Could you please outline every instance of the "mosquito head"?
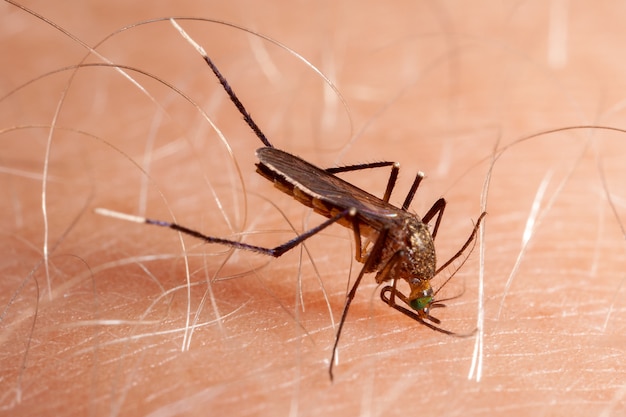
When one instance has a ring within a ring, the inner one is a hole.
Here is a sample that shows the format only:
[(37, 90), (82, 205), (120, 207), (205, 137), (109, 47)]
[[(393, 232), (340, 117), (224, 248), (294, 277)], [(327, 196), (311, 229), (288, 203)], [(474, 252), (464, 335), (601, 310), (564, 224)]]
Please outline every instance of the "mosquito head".
[(430, 317), (429, 313), (430, 307), (434, 300), (434, 292), (428, 280), (413, 279), (409, 283), (411, 287), (411, 292), (408, 298), (408, 303), (412, 309), (416, 311), (421, 316), (424, 318)]

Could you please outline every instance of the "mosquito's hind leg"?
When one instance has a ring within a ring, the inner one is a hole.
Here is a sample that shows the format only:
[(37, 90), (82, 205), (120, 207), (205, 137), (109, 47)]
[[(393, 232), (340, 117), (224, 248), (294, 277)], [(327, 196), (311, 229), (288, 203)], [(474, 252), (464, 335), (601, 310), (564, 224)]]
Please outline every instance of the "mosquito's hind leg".
[(333, 174), (375, 168), (390, 166), (392, 166), (391, 172), (387, 184), (385, 192), (383, 197), (383, 201), (388, 202), (397, 180), (400, 166), (398, 162), (383, 161), (385, 162), (379, 162), (363, 164), (359, 164), (346, 166), (329, 168), (325, 169), (326, 173)]
[(227, 80), (221, 73), (216, 65), (209, 57), (204, 49), (184, 31), (184, 29), (172, 18), (170, 21), (183, 37), (186, 40), (191, 44), (202, 57), (206, 63), (210, 68), (233, 104), (235, 105), (247, 124), (253, 131), (260, 141), (267, 147), (273, 147), (273, 146), (266, 137), (238, 97)]

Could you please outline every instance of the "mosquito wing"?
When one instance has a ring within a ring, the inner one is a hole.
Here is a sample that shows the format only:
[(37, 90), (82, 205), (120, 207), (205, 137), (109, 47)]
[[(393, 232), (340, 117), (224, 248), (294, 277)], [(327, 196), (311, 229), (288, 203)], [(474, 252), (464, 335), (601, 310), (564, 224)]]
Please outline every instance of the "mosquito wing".
[(256, 154), (262, 167), (270, 171), (276, 179), (284, 181), (306, 194), (323, 202), (341, 209), (355, 207), (362, 217), (373, 223), (384, 222), (406, 216), (406, 212), (332, 174), (330, 174), (298, 157), (272, 147), (265, 147), (257, 150)]

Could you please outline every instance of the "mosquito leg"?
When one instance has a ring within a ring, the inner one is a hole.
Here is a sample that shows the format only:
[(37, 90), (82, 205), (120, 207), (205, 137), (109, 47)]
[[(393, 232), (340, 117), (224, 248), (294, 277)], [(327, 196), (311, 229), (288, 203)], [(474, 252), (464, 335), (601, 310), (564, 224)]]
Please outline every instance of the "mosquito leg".
[[(387, 303), (391, 307), (397, 309), (398, 305), (397, 305), (395, 300), (396, 296), (406, 305), (410, 305), (410, 300), (401, 292), (396, 288), (398, 279), (392, 279), (392, 285), (384, 288), (388, 290), (390, 287), (390, 297), (387, 299), (385, 298), (383, 289), (381, 292), (381, 299)], [(377, 276), (377, 282), (380, 283), (386, 280), (386, 276), (389, 272), (397, 260), (399, 260), (403, 253), (402, 251), (397, 251), (384, 268)], [(435, 323), (439, 325), (440, 321), (434, 317), (428, 315), (429, 320), (433, 321)]]
[(347, 294), (338, 329), (336, 334), (331, 356), (329, 368), (329, 373), (331, 381), (333, 380), (333, 370), (334, 362), (336, 357), (337, 349), (342, 330), (345, 323), (349, 308), (359, 285), (366, 271), (370, 270), (373, 263), (375, 262), (384, 246), (387, 239), (388, 229), (384, 228), (380, 233), (368, 257), (354, 283), (349, 293)]
[(330, 174), (334, 174), (343, 172), (347, 172), (380, 167), (392, 166), (391, 172), (387, 184), (385, 192), (383, 197), (383, 201), (389, 202), (390, 197), (397, 180), (399, 172), (400, 165), (396, 162), (385, 161), (383, 162), (379, 162), (373, 163), (352, 165), (340, 167), (328, 168), (324, 170)]
[[(397, 305), (395, 300), (396, 296), (406, 305), (411, 305), (410, 299), (397, 289), (397, 279), (393, 278), (391, 286), (388, 286), (381, 290), (381, 299), (391, 307), (397, 310), (402, 307)], [(377, 283), (381, 283), (389, 279), (391, 268), (400, 260), (402, 256), (406, 256), (403, 250), (398, 250), (387, 263), (379, 272), (376, 277)], [(429, 315), (425, 310), (426, 318), (439, 325), (440, 321), (436, 318)], [(390, 292), (389, 298), (386, 298), (384, 293), (388, 291)]]
[(381, 161), (383, 162), (378, 162), (361, 164), (349, 165), (338, 167), (333, 167), (324, 169), (327, 173), (332, 174), (370, 169), (390, 166), (394, 166), (398, 164), (397, 162), (385, 161)]
[[(404, 301), (406, 298), (403, 294), (397, 291), (396, 287), (397, 283), (397, 279), (394, 279), (391, 287), (392, 289), (391, 294), (387, 303), (390, 307), (396, 305), (395, 300), (396, 295), (398, 295), (406, 304), (406, 301)], [(382, 298), (382, 291), (381, 293), (381, 300)]]
[(474, 239), (480, 226), (481, 222), (487, 213), (483, 212), (479, 217), (476, 224), (473, 229), (470, 235), (464, 244), (456, 254), (454, 255), (446, 262), (436, 270), (435, 275), (439, 274), (443, 270), (451, 264), (455, 260), (462, 255), (462, 254), (469, 246)]
[(399, 167), (400, 167), (399, 163), (395, 163), (392, 167), (392, 171), (391, 171), (383, 198), (383, 200), (387, 203), (389, 202), (391, 195), (396, 183), (399, 173)]
[(468, 337), (473, 335), (475, 331), (471, 333), (467, 334), (458, 334), (454, 332), (444, 329), (429, 323), (420, 317), (414, 312), (405, 308), (400, 305), (396, 304), (390, 304), (391, 297), (387, 297), (386, 294), (388, 292), (393, 294), (394, 292), (400, 297), (401, 293), (397, 291), (393, 286), (387, 286), (382, 289), (380, 294), (382, 301), (389, 305), (393, 308), (402, 313), (410, 318), (431, 329), (438, 332), (448, 335), (458, 337)]
[[(405, 308), (395, 302), (396, 295), (405, 305), (410, 305), (409, 299), (401, 292), (397, 289), (394, 282), (393, 286), (388, 286), (381, 290), (381, 299), (385, 302), (391, 307), (397, 310)], [(435, 317), (432, 316), (427, 312), (424, 317), (426, 317), (430, 321), (436, 324), (440, 324), (442, 322)], [(391, 293), (390, 297), (387, 299), (384, 294), (383, 290)], [(405, 309), (408, 311), (415, 313), (411, 310)], [(419, 317), (422, 319), (423, 318), (418, 315), (415, 316)], [(445, 305), (436, 305), (442, 307)], [(429, 306), (433, 308), (433, 305)]]
[(353, 234), (355, 241), (355, 257), (358, 262), (364, 263), (363, 251), (363, 247), (361, 239), (360, 226), (358, 221), (354, 215), (352, 221), (352, 226)]
[(214, 74), (220, 83), (234, 105), (235, 105), (247, 124), (254, 132), (264, 145), (268, 147), (274, 147), (272, 145), (258, 126), (253, 119), (228, 82), (213, 62), (208, 56), (205, 50), (187, 34), (184, 30), (174, 19), (170, 19), (171, 22), (181, 34), (185, 40), (187, 40), (202, 57)]
[(414, 197), (418, 187), (421, 182), (425, 176), (424, 172), (419, 171), (418, 172), (414, 181), (408, 193), (402, 206), (402, 210), (407, 211)]
[(208, 243), (218, 244), (244, 250), (251, 251), (274, 257), (279, 257), (305, 240), (314, 235), (343, 218), (356, 217), (356, 209), (352, 208), (347, 209), (341, 212), (317, 226), (274, 248), (267, 248), (248, 244), (241, 242), (220, 238), (208, 236), (196, 231), (174, 223), (134, 216), (113, 211), (107, 209), (97, 208), (96, 213), (106, 216), (139, 223), (144, 223), (172, 229), (193, 237)]
[[(406, 252), (403, 250), (399, 250), (393, 254), (393, 255), (381, 269), (380, 269), (375, 278), (377, 283), (379, 284), (390, 279), (390, 274), (391, 270), (400, 259), (404, 256), (406, 256)], [(395, 287), (397, 279), (393, 279), (394, 283), (393, 285), (395, 289)]]
[(431, 235), (434, 241), (441, 222), (442, 217), (447, 203), (444, 198), (441, 198), (436, 201), (428, 212), (423, 216), (422, 221), (424, 223), (429, 223), (432, 218), (437, 214), (437, 218)]
[[(387, 303), (390, 307), (394, 307), (397, 305), (395, 301), (396, 296), (403, 302), (408, 305), (409, 301), (407, 297), (403, 294), (396, 288), (397, 280), (394, 280), (391, 286), (386, 286), (381, 292), (381, 299)], [(390, 290), (390, 295), (389, 299), (385, 299), (383, 295), (385, 289)]]

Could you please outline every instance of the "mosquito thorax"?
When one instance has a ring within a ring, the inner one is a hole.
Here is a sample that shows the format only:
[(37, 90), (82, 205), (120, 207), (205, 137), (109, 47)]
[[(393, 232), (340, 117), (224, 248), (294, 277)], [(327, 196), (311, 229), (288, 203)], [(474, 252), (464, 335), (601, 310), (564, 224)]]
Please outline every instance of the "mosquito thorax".
[(405, 221), (405, 230), (406, 250), (411, 272), (411, 276), (408, 280), (413, 290), (413, 285), (410, 281), (416, 279), (420, 281), (428, 281), (435, 275), (436, 267), (436, 256), (434, 244), (431, 234), (427, 226), (414, 216), (410, 216)]

